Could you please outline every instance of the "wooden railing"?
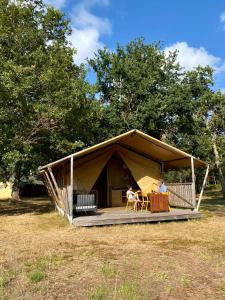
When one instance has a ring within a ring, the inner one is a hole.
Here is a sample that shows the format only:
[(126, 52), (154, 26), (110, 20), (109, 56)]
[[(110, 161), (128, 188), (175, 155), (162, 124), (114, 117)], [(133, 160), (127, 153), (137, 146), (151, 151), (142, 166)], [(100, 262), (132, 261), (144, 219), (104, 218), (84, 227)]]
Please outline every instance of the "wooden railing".
[(169, 192), (169, 202), (171, 206), (177, 207), (190, 208), (194, 208), (195, 206), (195, 204), (193, 200), (192, 187), (192, 183), (168, 183), (165, 185), (167, 185)]

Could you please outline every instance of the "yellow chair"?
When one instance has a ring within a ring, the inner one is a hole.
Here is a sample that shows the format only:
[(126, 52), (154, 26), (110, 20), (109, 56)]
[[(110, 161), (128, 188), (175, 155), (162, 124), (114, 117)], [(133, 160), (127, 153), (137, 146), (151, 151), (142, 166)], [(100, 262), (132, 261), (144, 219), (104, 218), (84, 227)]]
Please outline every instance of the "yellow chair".
[(148, 208), (148, 207), (150, 203), (149, 198), (147, 193), (142, 193), (144, 192), (141, 193), (142, 201), (141, 210), (142, 212), (145, 206), (145, 209), (147, 212)]

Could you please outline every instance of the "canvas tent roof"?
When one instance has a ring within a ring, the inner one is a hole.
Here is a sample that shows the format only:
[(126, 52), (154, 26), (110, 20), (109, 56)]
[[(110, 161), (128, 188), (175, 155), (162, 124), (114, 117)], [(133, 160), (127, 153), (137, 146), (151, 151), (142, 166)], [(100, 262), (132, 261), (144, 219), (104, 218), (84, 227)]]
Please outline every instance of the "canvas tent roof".
[[(124, 148), (133, 152), (141, 155), (154, 161), (159, 163), (164, 162), (165, 169), (181, 168), (190, 167), (191, 163), (190, 161), (191, 155), (172, 146), (165, 143), (142, 132), (135, 129), (123, 134), (122, 134), (103, 142), (70, 155), (61, 159), (48, 164), (44, 166), (40, 167), (40, 170), (50, 166), (53, 167), (66, 162), (73, 156), (75, 160), (97, 151), (115, 144), (119, 145)], [(194, 157), (194, 163), (195, 167), (203, 167), (207, 165), (206, 163), (201, 160)]]

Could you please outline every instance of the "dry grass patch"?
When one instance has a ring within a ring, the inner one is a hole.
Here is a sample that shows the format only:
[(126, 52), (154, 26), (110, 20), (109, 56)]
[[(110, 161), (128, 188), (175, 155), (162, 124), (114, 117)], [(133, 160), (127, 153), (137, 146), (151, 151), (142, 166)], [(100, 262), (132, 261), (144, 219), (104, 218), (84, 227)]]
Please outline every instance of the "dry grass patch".
[(34, 199), (22, 204), (26, 211), (14, 207), (20, 204), (8, 203), (7, 210), (11, 211), (7, 214), (5, 209), (0, 218), (0, 299), (100, 299), (136, 300), (144, 299), (225, 299), (225, 261), (224, 257), (225, 241), (225, 204), (219, 193), (214, 193), (210, 191), (203, 203), (203, 209), (206, 216), (202, 220), (187, 222), (177, 222), (156, 224), (128, 225), (86, 228), (75, 228), (71, 226), (54, 211), (47, 201), (43, 199), (39, 202)]

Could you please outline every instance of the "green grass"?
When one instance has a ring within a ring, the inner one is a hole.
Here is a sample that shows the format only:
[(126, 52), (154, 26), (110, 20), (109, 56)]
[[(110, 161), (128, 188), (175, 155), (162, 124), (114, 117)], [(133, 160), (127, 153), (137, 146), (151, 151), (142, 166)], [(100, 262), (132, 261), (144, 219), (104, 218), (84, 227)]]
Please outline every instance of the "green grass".
[(132, 281), (129, 281), (125, 282), (120, 286), (118, 290), (118, 294), (120, 295), (123, 300), (141, 300), (145, 299), (140, 295), (140, 288), (138, 284), (136, 282)]
[(32, 283), (37, 283), (43, 280), (43, 278), (44, 280), (46, 276), (44, 272), (38, 270), (36, 271), (31, 272), (28, 276), (28, 278), (31, 284)]
[(101, 270), (101, 271), (104, 276), (104, 277), (108, 278), (112, 278), (116, 276), (117, 272), (116, 268), (115, 268), (108, 263), (106, 263), (102, 265)]
[(108, 293), (108, 290), (104, 287), (97, 287), (94, 291), (93, 290), (88, 298), (90, 300), (103, 300), (107, 299), (109, 291)]
[(13, 269), (10, 269), (6, 270), (0, 270), (0, 289), (2, 289), (7, 286), (10, 281), (14, 279), (16, 275), (16, 271)]

